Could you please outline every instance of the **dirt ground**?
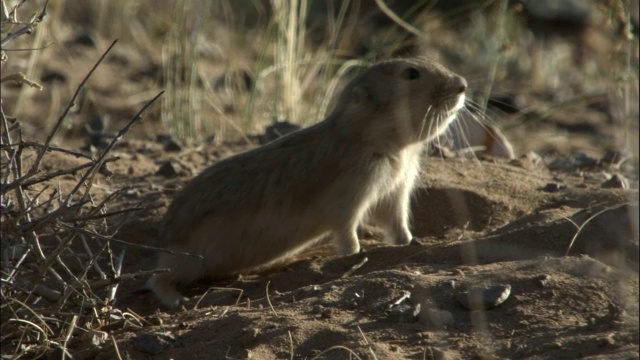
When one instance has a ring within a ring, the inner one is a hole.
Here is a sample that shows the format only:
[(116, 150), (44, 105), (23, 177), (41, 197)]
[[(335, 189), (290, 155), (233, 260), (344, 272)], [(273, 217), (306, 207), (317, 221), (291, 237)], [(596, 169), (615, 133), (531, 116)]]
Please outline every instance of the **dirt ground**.
[[(120, 283), (114, 307), (122, 312), (102, 327), (77, 331), (67, 345), (75, 359), (306, 359), (496, 359), (526, 358), (543, 359), (631, 359), (640, 357), (639, 290), (637, 104), (631, 106), (632, 122), (616, 120), (620, 105), (602, 87), (592, 90), (586, 100), (575, 103), (560, 102), (548, 89), (522, 86), (523, 79), (504, 80), (495, 86), (525, 104), (509, 114), (494, 109), (493, 122), (500, 126), (516, 151), (514, 160), (481, 156), (473, 158), (437, 153), (425, 156), (421, 180), (412, 202), (412, 227), (416, 243), (402, 247), (387, 247), (373, 224), (360, 230), (364, 253), (337, 258), (328, 244), (321, 244), (267, 271), (217, 282), (202, 281), (180, 290), (191, 299), (181, 309), (168, 311), (144, 287), (145, 277)], [(137, 212), (111, 218), (110, 224), (121, 226), (114, 237), (134, 245), (113, 244), (117, 249), (126, 248), (122, 273), (154, 269), (154, 250), (136, 245), (154, 246), (162, 216), (176, 191), (195, 174), (218, 160), (259, 145), (242, 141), (181, 141), (172, 150), (161, 136), (169, 131), (160, 120), (161, 106), (154, 106), (109, 154), (120, 159), (107, 164), (111, 176), (101, 175), (94, 180), (93, 191), (97, 201), (120, 189), (127, 189), (109, 210), (139, 207)], [(133, 56), (127, 41), (94, 73), (86, 105), (74, 113), (54, 143), (80, 152), (90, 139), (82, 129), (96, 116), (107, 113), (111, 119), (106, 132), (114, 133), (164, 86), (147, 74), (155, 60)], [(25, 138), (43, 140), (69, 96), (110, 41), (97, 37), (93, 47), (78, 41), (81, 30), (60, 34), (61, 46), (50, 49), (40, 75), (46, 91), (27, 90), (2, 84), (3, 109), (22, 120)], [(87, 160), (54, 151), (45, 156), (43, 172), (81, 165)], [(493, 289), (482, 294), (493, 304), (469, 309), (463, 305), (466, 292), (478, 288)], [(57, 178), (46, 183), (65, 194), (76, 185), (81, 173)], [(472, 68), (455, 69), (479, 87)], [(591, 60), (599, 67), (597, 54)]]
[[(322, 245), (266, 273), (249, 275), (223, 282), (202, 282), (182, 290), (192, 300), (180, 310), (165, 311), (150, 292), (143, 291), (145, 278), (124, 283), (119, 286), (116, 307), (142, 317), (114, 322), (103, 329), (114, 336), (121, 354), (133, 359), (229, 358), (234, 359), (317, 358), (335, 359), (364, 358), (378, 359), (423, 358), (447, 359), (468, 358), (638, 358), (638, 278), (637, 193), (633, 190), (601, 188), (606, 178), (601, 172), (588, 173), (550, 171), (544, 166), (526, 170), (516, 161), (478, 161), (469, 159), (428, 157), (413, 205), (413, 229), (419, 243), (403, 247), (384, 246), (374, 228), (364, 228), (361, 234), (366, 253), (336, 258), (328, 245)], [(129, 186), (125, 207), (137, 204), (145, 208), (126, 223), (116, 237), (136, 244), (153, 245), (158, 221), (176, 188), (207, 163), (240, 149), (186, 149), (178, 154), (167, 154), (159, 144), (134, 140), (125, 142), (114, 154), (123, 158), (109, 167), (114, 176), (98, 180), (95, 188), (106, 190)], [(510, 286), (510, 295), (503, 304), (489, 310), (468, 310), (459, 303), (456, 296), (472, 287), (496, 286)], [(124, 273), (153, 268), (153, 251), (127, 246)], [(113, 346), (91, 346), (86, 337), (79, 337), (74, 354), (81, 358), (114, 359)], [(170, 179), (156, 174), (161, 160), (170, 158), (185, 166), (184, 175)], [(48, 164), (61, 166), (65, 160), (52, 157)]]

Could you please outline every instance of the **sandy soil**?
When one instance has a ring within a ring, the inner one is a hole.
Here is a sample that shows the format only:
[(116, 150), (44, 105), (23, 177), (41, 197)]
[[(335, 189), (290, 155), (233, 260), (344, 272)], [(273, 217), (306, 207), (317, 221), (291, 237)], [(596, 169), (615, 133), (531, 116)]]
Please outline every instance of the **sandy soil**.
[[(637, 191), (601, 187), (606, 178), (600, 171), (591, 173), (550, 171), (543, 165), (527, 170), (517, 161), (478, 161), (469, 159), (428, 157), (413, 205), (413, 228), (419, 244), (392, 248), (381, 243), (374, 228), (362, 229), (365, 254), (335, 258), (329, 245), (321, 245), (271, 271), (215, 283), (205, 281), (183, 290), (192, 300), (181, 310), (166, 312), (151, 294), (142, 290), (144, 279), (120, 284), (116, 306), (143, 317), (142, 323), (130, 320), (114, 321), (103, 329), (114, 335), (121, 353), (133, 358), (258, 358), (312, 358), (333, 347), (318, 358), (351, 359), (349, 349), (362, 358), (437, 358), (633, 358), (638, 356), (638, 280)], [(114, 176), (97, 180), (95, 187), (106, 191), (128, 185), (127, 200), (115, 208), (140, 205), (145, 208), (125, 224), (116, 237), (133, 243), (153, 245), (159, 218), (177, 187), (206, 164), (239, 149), (222, 148), (186, 149), (176, 154), (167, 154), (160, 145), (143, 141), (128, 141), (113, 153), (124, 158), (109, 166)], [(456, 298), (470, 287), (510, 286), (510, 297), (494, 309), (469, 311)], [(153, 251), (128, 246), (124, 273), (153, 268)], [(78, 357), (108, 359), (115, 357), (113, 347), (89, 346), (85, 337), (76, 340)], [(163, 158), (184, 165), (183, 175), (170, 178), (156, 174)], [(48, 164), (65, 161), (52, 156)]]
[[(626, 135), (637, 148), (637, 125), (610, 121), (613, 102), (603, 97), (559, 107), (552, 96), (505, 81), (501, 88), (519, 88), (527, 109), (495, 118), (516, 149), (516, 159), (466, 158), (436, 154), (426, 156), (420, 183), (412, 204), (415, 244), (403, 247), (385, 246), (374, 226), (360, 229), (364, 253), (346, 257), (335, 257), (330, 247), (324, 243), (268, 271), (218, 282), (203, 281), (182, 290), (191, 300), (181, 309), (167, 312), (144, 287), (144, 278), (123, 282), (118, 289), (115, 307), (123, 312), (97, 330), (110, 334), (107, 340), (98, 332), (78, 332), (67, 345), (77, 359), (113, 359), (118, 355), (132, 359), (464, 359), (557, 358), (624, 359), (639, 358), (638, 259), (638, 152), (627, 157), (617, 146)], [(154, 251), (137, 245), (154, 246), (160, 219), (175, 192), (194, 175), (217, 160), (258, 145), (225, 141), (206, 144), (182, 141), (180, 148), (170, 152), (155, 136), (167, 132), (159, 120), (160, 106), (151, 108), (143, 120), (111, 152), (121, 159), (107, 164), (112, 176), (99, 175), (93, 189), (97, 201), (119, 189), (128, 188), (110, 210), (140, 207), (139, 211), (109, 219), (110, 224), (121, 226), (115, 237), (134, 245), (113, 244), (126, 250), (123, 274), (154, 268)], [(108, 113), (112, 119), (108, 131), (115, 132), (162, 86), (143, 74), (153, 66), (148, 60), (128, 56), (127, 46), (100, 68), (90, 83), (91, 105), (74, 115), (56, 143), (78, 151), (88, 140), (81, 128), (96, 114)], [(43, 73), (63, 76), (45, 83), (51, 91), (33, 92), (19, 100), (26, 138), (42, 139), (55, 120), (61, 106), (104, 48), (102, 38), (95, 48), (78, 44), (71, 32), (65, 50), (52, 49)], [(469, 310), (459, 300), (468, 289), (494, 286), (509, 290), (508, 297), (494, 307)], [(52, 151), (45, 159), (43, 172), (84, 164), (83, 159)], [(4, 112), (13, 113), (21, 89), (3, 85)], [(48, 184), (65, 192), (76, 184), (80, 174), (56, 178)]]

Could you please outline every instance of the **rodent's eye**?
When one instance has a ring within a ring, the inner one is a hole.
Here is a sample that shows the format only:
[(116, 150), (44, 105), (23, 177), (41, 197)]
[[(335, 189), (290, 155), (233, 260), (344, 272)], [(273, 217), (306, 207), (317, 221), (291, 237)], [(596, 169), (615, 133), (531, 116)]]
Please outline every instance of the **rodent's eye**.
[(409, 67), (402, 72), (401, 75), (402, 78), (408, 80), (412, 80), (420, 78), (421, 74), (420, 73), (417, 69), (413, 67)]

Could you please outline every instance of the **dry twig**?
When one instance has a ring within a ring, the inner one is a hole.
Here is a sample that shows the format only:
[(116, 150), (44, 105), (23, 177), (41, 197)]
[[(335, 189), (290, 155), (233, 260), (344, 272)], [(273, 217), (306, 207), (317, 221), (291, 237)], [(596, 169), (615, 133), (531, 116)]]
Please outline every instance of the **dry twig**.
[[(23, 140), (20, 124), (15, 118), (7, 116), (0, 106), (0, 151), (3, 157), (0, 197), (0, 212), (8, 243), (15, 253), (3, 252), (2, 263), (2, 300), (9, 312), (9, 318), (2, 322), (2, 338), (3, 356), (38, 358), (54, 347), (71, 359), (69, 346), (72, 335), (80, 323), (83, 327), (102, 326), (120, 312), (112, 306), (119, 283), (163, 270), (144, 271), (128, 274), (121, 274), (125, 250), (118, 251), (118, 256), (113, 256), (112, 243), (132, 245), (112, 238), (122, 223), (116, 226), (109, 226), (106, 220), (141, 210), (140, 206), (109, 211), (110, 204), (123, 195), (124, 189), (113, 192), (100, 201), (95, 202), (91, 191), (93, 183), (104, 164), (119, 159), (108, 155), (116, 143), (141, 119), (144, 112), (161, 96), (161, 92), (142, 107), (96, 159), (78, 152), (50, 145), (82, 89), (116, 43), (115, 40), (97, 61), (81, 82), (43, 144)], [(32, 32), (46, 13), (46, 4), (40, 13), (25, 23), (17, 22), (17, 11), (22, 3), (18, 4), (10, 13), (3, 7), (2, 26), (10, 22), (18, 29), (1, 40), (3, 46), (22, 34)], [(84, 164), (40, 174), (45, 153), (52, 151), (90, 160)], [(82, 172), (71, 193), (64, 194), (60, 186), (51, 186), (50, 181), (65, 175), (72, 175)], [(24, 172), (22, 157), (29, 148), (34, 149), (35, 159), (30, 167)], [(38, 85), (19, 74), (5, 76), (1, 81), (17, 80), (33, 86)], [(97, 247), (86, 240), (90, 238), (99, 241)], [(68, 265), (66, 259), (73, 259), (74, 267)]]

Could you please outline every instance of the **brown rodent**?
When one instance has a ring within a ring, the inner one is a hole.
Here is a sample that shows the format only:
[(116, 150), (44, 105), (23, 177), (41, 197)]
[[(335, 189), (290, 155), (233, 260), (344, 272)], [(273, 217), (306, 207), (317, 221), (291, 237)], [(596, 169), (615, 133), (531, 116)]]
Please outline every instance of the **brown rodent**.
[(325, 235), (331, 234), (337, 254), (346, 255), (358, 252), (361, 248), (355, 231), (365, 220), (384, 230), (390, 243), (397, 245), (408, 244), (412, 238), (409, 228), (409, 200), (419, 170), (422, 147), (444, 131), (464, 104), (466, 81), (437, 63), (425, 60), (398, 59), (375, 64), (364, 71), (347, 85), (339, 97), (335, 109), (325, 120), (260, 147), (225, 159), (206, 169), (187, 184), (176, 197), (166, 213), (160, 245), (171, 251), (201, 255), (202, 259), (163, 252), (159, 254), (158, 268), (167, 268), (172, 271), (153, 275), (147, 284), (165, 306), (174, 307), (185, 299), (175, 288), (176, 283), (188, 283), (203, 277), (221, 277), (266, 266), (300, 251)]

